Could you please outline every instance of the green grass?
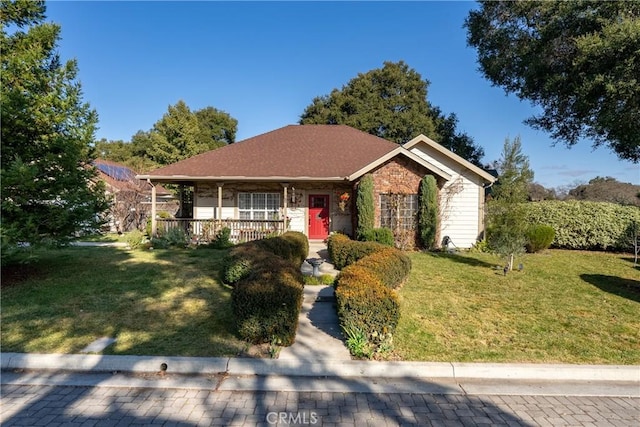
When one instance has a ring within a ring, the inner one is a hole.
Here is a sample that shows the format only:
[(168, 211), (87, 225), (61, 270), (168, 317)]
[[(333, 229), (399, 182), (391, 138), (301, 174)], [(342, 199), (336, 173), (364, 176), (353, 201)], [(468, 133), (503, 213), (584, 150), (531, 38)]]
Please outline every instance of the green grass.
[(406, 360), (482, 362), (521, 362), (599, 364), (640, 364), (640, 269), (634, 267), (629, 255), (592, 252), (552, 250), (537, 254), (528, 254), (516, 259), (516, 264), (523, 262), (524, 270), (503, 275), (500, 259), (490, 254), (472, 253), (458, 255), (418, 253), (411, 254), (413, 267), (409, 280), (401, 290), (402, 314), (394, 340), (398, 355)]
[(39, 252), (39, 263), (26, 266), (17, 272), (12, 268), (3, 269), (1, 351), (60, 353), (75, 353), (96, 339), (104, 336), (117, 338), (117, 342), (105, 349), (104, 354), (205, 356), (234, 356), (246, 349), (246, 344), (235, 336), (229, 289), (219, 284), (217, 280), (218, 269), (225, 251), (213, 250), (175, 250), (133, 251), (111, 248), (69, 248), (55, 251)]

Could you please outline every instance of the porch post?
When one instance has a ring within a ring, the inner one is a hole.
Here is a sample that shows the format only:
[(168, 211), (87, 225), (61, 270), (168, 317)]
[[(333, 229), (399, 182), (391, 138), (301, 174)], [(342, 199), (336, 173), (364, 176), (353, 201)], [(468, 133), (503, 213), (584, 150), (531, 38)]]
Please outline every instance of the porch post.
[(219, 223), (221, 222), (222, 218), (222, 205), (223, 187), (224, 183), (217, 183), (218, 196), (217, 205), (217, 218)]
[(157, 233), (156, 206), (156, 186), (152, 184), (150, 180), (148, 182), (151, 186), (151, 233), (151, 237), (155, 237)]
[(284, 194), (283, 212), (284, 214), (283, 228), (283, 233), (287, 231), (288, 226), (287, 222), (289, 221), (287, 220), (288, 214), (288, 189), (289, 183), (284, 183), (286, 184), (282, 184), (284, 188), (283, 192)]

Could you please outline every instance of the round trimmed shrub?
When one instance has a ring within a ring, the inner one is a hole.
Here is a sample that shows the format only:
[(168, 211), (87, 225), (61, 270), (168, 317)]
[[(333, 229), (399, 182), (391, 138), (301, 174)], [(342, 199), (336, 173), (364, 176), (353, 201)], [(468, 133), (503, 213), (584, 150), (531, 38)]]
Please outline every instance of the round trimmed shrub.
[(389, 247), (376, 242), (366, 242), (354, 241), (348, 238), (347, 236), (339, 234), (334, 234), (329, 238), (328, 245), (328, 251), (335, 268), (339, 270), (351, 264), (356, 262), (362, 258), (373, 253)]
[(538, 224), (530, 227), (527, 231), (527, 238), (528, 242), (526, 245), (527, 252), (531, 253), (535, 253), (549, 248), (555, 237), (555, 231), (552, 226)]

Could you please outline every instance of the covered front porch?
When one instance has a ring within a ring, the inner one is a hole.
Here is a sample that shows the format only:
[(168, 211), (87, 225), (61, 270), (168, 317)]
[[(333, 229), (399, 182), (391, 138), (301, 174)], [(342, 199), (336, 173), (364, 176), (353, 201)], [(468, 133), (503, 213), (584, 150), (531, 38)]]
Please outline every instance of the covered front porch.
[[(321, 240), (327, 237), (331, 231), (351, 232), (352, 205), (350, 201), (353, 190), (350, 182), (340, 182), (296, 181), (292, 182), (256, 180), (211, 181), (204, 180), (198, 181), (155, 180), (147, 179), (148, 184), (152, 186), (151, 197), (152, 201), (151, 230), (153, 236), (161, 236), (173, 229), (181, 229), (193, 243), (206, 243), (212, 241), (222, 229), (229, 229), (231, 242), (238, 243), (260, 239), (268, 236), (281, 234), (289, 230), (302, 232), (311, 239)], [(156, 209), (155, 187), (160, 184), (174, 184), (180, 187), (180, 208), (174, 218), (163, 217)]]
[(219, 220), (213, 219), (173, 218), (155, 218), (156, 230), (154, 235), (163, 235), (176, 228), (183, 230), (193, 243), (207, 243), (213, 241), (220, 231), (225, 228), (230, 229), (230, 241), (234, 243), (240, 243), (248, 241), (261, 239), (273, 235), (283, 234), (286, 231), (285, 220), (245, 220), (223, 219)]

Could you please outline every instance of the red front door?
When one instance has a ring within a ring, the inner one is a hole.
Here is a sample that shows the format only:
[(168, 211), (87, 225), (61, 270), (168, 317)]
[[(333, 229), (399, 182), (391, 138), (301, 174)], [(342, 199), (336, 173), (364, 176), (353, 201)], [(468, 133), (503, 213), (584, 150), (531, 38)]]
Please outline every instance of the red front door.
[(329, 195), (309, 195), (309, 239), (325, 239), (329, 234)]

